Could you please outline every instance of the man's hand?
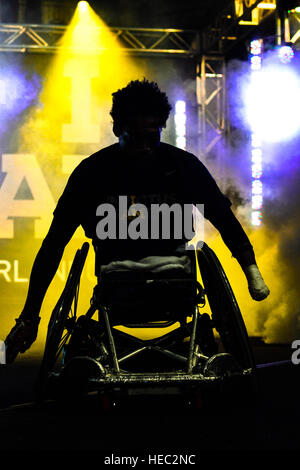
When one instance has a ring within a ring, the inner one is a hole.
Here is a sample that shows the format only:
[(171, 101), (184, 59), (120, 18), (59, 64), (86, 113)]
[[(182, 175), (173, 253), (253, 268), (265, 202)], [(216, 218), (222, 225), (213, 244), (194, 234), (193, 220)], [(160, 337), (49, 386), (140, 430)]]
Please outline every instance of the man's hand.
[(262, 277), (262, 276), (256, 264), (252, 264), (244, 269), (245, 274), (248, 282), (248, 288), (251, 296), (254, 300), (259, 301), (264, 300), (270, 293), (270, 292)]
[(20, 317), (21, 318), (16, 319), (16, 325), (12, 329), (5, 340), (6, 352), (6, 363), (11, 364), (16, 358), (19, 353), (24, 353), (33, 343), (37, 339), (38, 327), (40, 321), (40, 317), (30, 318), (29, 319)]

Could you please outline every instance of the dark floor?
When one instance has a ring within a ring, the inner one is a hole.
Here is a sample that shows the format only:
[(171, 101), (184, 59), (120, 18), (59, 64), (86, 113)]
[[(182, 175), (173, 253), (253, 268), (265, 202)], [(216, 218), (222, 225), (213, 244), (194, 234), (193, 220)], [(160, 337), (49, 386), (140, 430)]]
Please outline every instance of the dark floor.
[(216, 406), (191, 408), (187, 400), (177, 396), (156, 396), (132, 397), (104, 411), (97, 395), (91, 395), (84, 401), (74, 403), (67, 407), (52, 401), (39, 406), (33, 403), (33, 388), (40, 361), (39, 357), (29, 359), (24, 356), (10, 366), (0, 366), (0, 451), (39, 451), (51, 453), (55, 451), (71, 452), (72, 456), (77, 451), (98, 452), (102, 460), (113, 454), (116, 457), (140, 455), (139, 465), (155, 464), (154, 460), (148, 461), (148, 454), (196, 454), (197, 465), (208, 456), (215, 459), (225, 451), (228, 457), (228, 451), (245, 452), (249, 459), (252, 451), (260, 452), (260, 459), (266, 451), (272, 456), (300, 451), (300, 402), (299, 397), (300, 375), (300, 366), (293, 365), (290, 361), (292, 351), (289, 345), (265, 344), (257, 338), (250, 338), (258, 371), (259, 389), (255, 403), (241, 400), (234, 406)]

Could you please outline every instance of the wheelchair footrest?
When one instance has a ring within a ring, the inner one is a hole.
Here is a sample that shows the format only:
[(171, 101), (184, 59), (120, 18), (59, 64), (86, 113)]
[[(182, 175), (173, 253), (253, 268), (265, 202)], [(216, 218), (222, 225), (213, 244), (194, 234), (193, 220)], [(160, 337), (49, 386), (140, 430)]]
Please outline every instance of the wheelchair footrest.
[[(143, 385), (148, 384), (155, 385), (153, 384), (161, 385), (178, 384), (183, 385), (189, 383), (207, 383), (217, 381), (225, 378), (223, 377), (206, 376), (200, 373), (189, 374), (184, 372), (160, 373), (150, 373), (146, 374), (142, 373), (124, 373), (108, 374), (103, 377), (90, 379), (89, 383), (96, 383), (107, 386), (116, 385)], [(231, 375), (232, 377), (236, 375), (241, 376), (248, 376), (252, 374), (252, 369), (245, 369), (240, 373)]]

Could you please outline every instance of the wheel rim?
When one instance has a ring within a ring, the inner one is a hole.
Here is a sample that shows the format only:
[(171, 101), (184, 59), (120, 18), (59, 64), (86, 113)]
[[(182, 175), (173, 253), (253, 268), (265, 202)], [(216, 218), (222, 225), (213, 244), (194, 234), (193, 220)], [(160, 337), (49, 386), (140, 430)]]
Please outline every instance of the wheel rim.
[(80, 278), (90, 245), (86, 242), (82, 246), (81, 250), (77, 250), (67, 280), (65, 287), (53, 311), (49, 322), (44, 353), (38, 379), (38, 388), (40, 393), (45, 386), (45, 382), (47, 381), (49, 374), (58, 363), (63, 350), (69, 339), (75, 326), (78, 302)]
[(235, 357), (244, 368), (254, 368), (255, 366), (245, 324), (233, 292), (227, 277), (215, 253), (204, 243), (202, 249), (197, 252), (200, 270), (205, 289), (212, 313), (212, 319), (219, 334), (224, 348)]

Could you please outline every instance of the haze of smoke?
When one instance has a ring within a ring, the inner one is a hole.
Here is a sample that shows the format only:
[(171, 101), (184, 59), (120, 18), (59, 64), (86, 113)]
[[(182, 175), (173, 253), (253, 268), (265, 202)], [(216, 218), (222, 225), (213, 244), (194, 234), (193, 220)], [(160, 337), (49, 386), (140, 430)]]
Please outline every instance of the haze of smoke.
[(271, 291), (270, 296), (262, 302), (253, 302), (242, 287), (233, 279), (232, 283), (240, 299), (240, 305), (246, 321), (250, 326), (250, 333), (263, 336), (267, 342), (289, 342), (300, 337), (300, 302), (298, 282), (300, 271), (300, 245), (299, 241), (300, 225), (299, 209), (300, 205), (300, 156), (296, 150), (299, 138), (295, 137), (294, 141), (276, 147), (271, 145), (265, 146), (263, 155), (264, 173), (264, 191), (263, 224), (260, 228), (252, 228), (249, 223), (249, 197), (251, 193), (250, 159), (247, 155), (247, 147), (248, 143), (244, 132), (247, 128), (245, 121), (245, 110), (242, 99), (243, 86), (247, 83), (249, 73), (245, 63), (235, 61), (230, 64), (228, 73), (229, 93), (234, 134), (231, 138), (231, 154), (226, 157), (226, 173), (233, 183), (237, 203), (236, 212), (240, 220), (245, 222), (245, 228), (254, 247), (258, 264), (265, 280)]
[[(279, 146), (265, 145), (263, 157), (264, 173), (264, 193), (263, 226), (256, 228), (250, 224), (251, 208), (251, 161), (249, 135), (243, 92), (249, 81), (249, 69), (247, 63), (235, 60), (228, 64), (227, 79), (231, 126), (231, 134), (229, 139), (224, 139), (214, 150), (214, 158), (210, 158), (206, 161), (200, 155), (197, 147), (189, 150), (196, 154), (206, 165), (231, 201), (233, 210), (244, 227), (255, 250), (257, 262), (264, 278), (271, 291), (270, 296), (262, 302), (253, 301), (248, 292), (246, 279), (236, 260), (231, 257), (219, 234), (207, 222), (205, 226), (205, 240), (216, 252), (228, 276), (240, 306), (249, 334), (262, 336), (266, 342), (288, 343), (296, 338), (300, 338), (300, 305), (298, 283), (300, 271), (300, 235), (300, 217), (298, 209), (300, 205), (300, 168), (297, 141), (286, 144), (278, 150)], [(184, 87), (191, 98), (194, 92), (195, 82), (187, 79)], [(221, 163), (223, 168), (220, 174), (218, 167)], [(192, 126), (197, 129), (196, 119)]]
[(0, 135), (3, 139), (4, 134), (14, 125), (14, 121), (17, 117), (19, 120), (23, 112), (31, 106), (37, 103), (37, 99), (42, 85), (42, 77), (36, 73), (31, 71), (26, 71), (22, 65), (20, 59), (16, 59), (12, 60), (9, 56), (2, 56), (0, 59), (0, 79), (3, 83), (2, 98), (0, 118)]
[(291, 171), (285, 171), (286, 167), (282, 168), (281, 174), (277, 171), (272, 176), (272, 184), (277, 189), (273, 196), (266, 200), (265, 205), (265, 224), (276, 241), (276, 264), (273, 260), (274, 268), (274, 274), (272, 279), (276, 280), (276, 291), (274, 292), (272, 308), (272, 315), (267, 315), (265, 320), (264, 327), (267, 336), (273, 341), (291, 341), (296, 338), (300, 338), (300, 302), (298, 281), (300, 273), (300, 245), (299, 241), (300, 225), (299, 204), (300, 206), (300, 163), (299, 155), (289, 155), (291, 165), (286, 166)]

